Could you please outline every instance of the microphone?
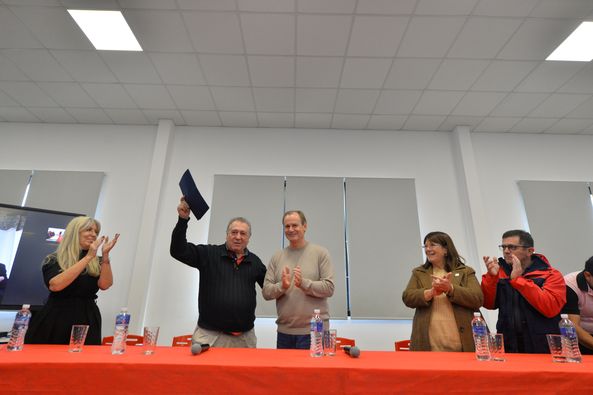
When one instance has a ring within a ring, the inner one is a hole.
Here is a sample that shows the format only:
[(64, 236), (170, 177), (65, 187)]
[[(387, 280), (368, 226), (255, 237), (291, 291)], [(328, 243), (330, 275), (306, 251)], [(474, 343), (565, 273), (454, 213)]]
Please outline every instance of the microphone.
[(210, 348), (210, 345), (208, 344), (193, 343), (191, 347), (191, 351), (192, 355), (197, 355), (206, 351)]
[(346, 345), (342, 347), (346, 354), (353, 358), (358, 358), (360, 355), (360, 349), (358, 348), (359, 347)]

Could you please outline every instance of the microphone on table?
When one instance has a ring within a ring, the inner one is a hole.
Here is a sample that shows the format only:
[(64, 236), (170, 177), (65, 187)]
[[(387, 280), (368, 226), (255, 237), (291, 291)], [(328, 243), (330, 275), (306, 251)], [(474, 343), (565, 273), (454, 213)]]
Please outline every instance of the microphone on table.
[(346, 345), (347, 346), (342, 347), (346, 354), (353, 358), (358, 358), (360, 355), (360, 349), (358, 348), (359, 347)]
[(191, 351), (192, 355), (197, 355), (206, 351), (210, 348), (210, 345), (208, 344), (193, 343), (191, 347)]

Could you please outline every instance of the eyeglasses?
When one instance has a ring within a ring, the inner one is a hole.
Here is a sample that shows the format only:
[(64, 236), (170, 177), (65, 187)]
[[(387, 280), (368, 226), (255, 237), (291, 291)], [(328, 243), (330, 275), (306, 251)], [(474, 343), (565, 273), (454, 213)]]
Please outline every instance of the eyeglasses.
[(433, 244), (426, 245), (422, 245), (421, 248), (425, 250), (429, 248), (432, 248), (441, 247), (443, 246), (437, 243), (431, 243)]
[(521, 245), (515, 245), (509, 244), (507, 245), (499, 245), (500, 250), (505, 251), (503, 250), (508, 249), (511, 251), (515, 251), (519, 248), (529, 248), (529, 246)]

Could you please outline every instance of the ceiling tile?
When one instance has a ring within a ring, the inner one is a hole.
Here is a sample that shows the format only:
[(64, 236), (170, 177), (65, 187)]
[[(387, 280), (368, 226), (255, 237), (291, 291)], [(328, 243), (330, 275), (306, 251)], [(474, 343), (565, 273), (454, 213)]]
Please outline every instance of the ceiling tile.
[(0, 6), (0, 48), (19, 48), (23, 49), (30, 48), (43, 48), (43, 45), (38, 41), (25, 24), (20, 21), (16, 16), (8, 7)]
[(200, 62), (207, 83), (211, 85), (232, 86), (250, 86), (250, 81), (245, 56), (237, 55), (200, 55)]
[(399, 49), (397, 53), (397, 57), (441, 57), (445, 55), (465, 22), (465, 18), (459, 17), (414, 17), (410, 22)]
[(102, 109), (80, 108), (68, 108), (67, 110), (71, 116), (75, 118), (77, 122), (81, 123), (90, 124), (113, 124), (113, 122)]
[(22, 72), (6, 57), (2, 55), (2, 51), (0, 51), (0, 81), (4, 80), (5, 81), (24, 81), (28, 80), (27, 76)]
[(96, 102), (86, 93), (78, 83), (60, 82), (45, 82), (41, 83), (38, 83), (38, 86), (55, 100), (61, 107), (84, 107), (89, 108), (97, 106)]
[(497, 104), (506, 97), (506, 93), (498, 92), (468, 92), (457, 105), (451, 113), (453, 115), (476, 116), (485, 116), (489, 114)]
[(220, 112), (219, 114), (222, 121), (222, 125), (225, 127), (257, 127), (258, 125), (256, 114), (252, 112)]
[(83, 89), (103, 108), (117, 108), (130, 109), (137, 108), (137, 106), (123, 87), (118, 84), (100, 84), (86, 83), (82, 85)]
[(165, 109), (163, 110), (177, 109), (171, 98), (165, 86), (159, 85), (124, 84), (124, 87), (140, 109)]
[(297, 24), (297, 55), (330, 56), (343, 56), (346, 50), (350, 28), (353, 18), (349, 16), (317, 15), (298, 15)]
[(295, 61), (293, 57), (279, 56), (249, 56), (248, 59), (249, 70), (253, 86), (262, 87), (293, 87), (295, 84)]
[(336, 101), (335, 112), (345, 114), (370, 114), (375, 105), (379, 94), (379, 90), (366, 90), (344, 89), (340, 89)]
[(0, 93), (0, 107), (5, 107), (16, 106), (16, 107), (20, 106), (19, 104), (4, 93), (1, 90)]
[(155, 9), (172, 10), (177, 9), (177, 4), (175, 0), (117, 0), (122, 9), (133, 9), (137, 8), (148, 9)]
[(371, 14), (386, 15), (393, 14), (408, 15), (412, 13), (416, 5), (417, 0), (400, 0), (396, 1), (390, 0), (358, 0), (356, 11), (357, 14)]
[(477, 15), (499, 17), (497, 16), (508, 17), (525, 17), (529, 15), (531, 11), (540, 0), (481, 0), (474, 9), (473, 14)]
[(341, 129), (364, 130), (371, 116), (367, 115), (341, 114), (334, 114), (331, 127), (334, 129)]
[(432, 91), (425, 91), (422, 95), (413, 111), (414, 114), (421, 115), (448, 115), (462, 98), (464, 94), (463, 92)]
[(548, 94), (534, 93), (511, 93), (492, 111), (491, 116), (508, 117), (522, 117), (527, 115), (543, 101), (547, 98)]
[(343, 88), (377, 88), (381, 88), (384, 82), (392, 62), (390, 59), (379, 59), (357, 58), (347, 58), (345, 62), (340, 86)]
[(178, 3), (180, 9), (185, 10), (217, 10), (221, 11), (230, 10), (236, 10), (236, 0), (177, 0), (177, 5)]
[(255, 14), (241, 14), (241, 26), (243, 33), (246, 51), (249, 54), (282, 55), (293, 55), (295, 52), (295, 16), (287, 14)]
[(522, 118), (504, 117), (487, 117), (473, 130), (476, 132), (507, 132), (511, 130)]
[(354, 11), (356, 2), (355, 0), (298, 0), (297, 3), (298, 8), (297, 9), (298, 12), (309, 13), (351, 13)]
[(535, 62), (528, 62), (522, 61), (518, 62), (510, 61), (492, 61), (480, 77), (471, 88), (472, 90), (493, 91), (511, 91), (536, 67), (537, 63)]
[(407, 118), (407, 115), (372, 115), (366, 129), (379, 130), (398, 130), (402, 129), (405, 122)]
[[(167, 87), (171, 96), (178, 109), (187, 110), (216, 110), (212, 100), (209, 88), (205, 86), (194, 86), (172, 85)], [(162, 106), (157, 108), (163, 108)]]
[(61, 108), (37, 107), (29, 107), (28, 110), (37, 118), (42, 122), (47, 123), (77, 123), (76, 119), (71, 116), (67, 111)]
[(561, 87), (558, 91), (564, 93), (582, 93), (593, 94), (593, 66), (590, 61), (589, 63), (570, 79), (566, 84)]
[(237, 0), (238, 8), (242, 11), (265, 12), (295, 12), (295, 0)]
[(532, 11), (530, 15), (532, 17), (547, 18), (581, 18), (585, 15), (589, 15), (593, 10), (593, 3), (589, 0), (541, 0)]
[(331, 113), (333, 110), (335, 104), (337, 91), (336, 89), (302, 89), (296, 88), (296, 98), (295, 111), (298, 112), (312, 113), (316, 112)]
[(515, 91), (522, 92), (553, 92), (560, 88), (565, 83), (580, 70), (583, 66), (581, 62), (570, 62), (550, 61), (540, 63), (515, 89)]
[(390, 89), (425, 89), (439, 66), (441, 62), (439, 59), (396, 59), (394, 61), (389, 74), (385, 83), (385, 88)]
[(150, 110), (144, 109), (142, 111), (149, 123), (153, 125), (157, 125), (159, 121), (165, 119), (173, 121), (175, 125), (184, 125), (185, 122), (179, 111), (173, 110)]
[(162, 82), (159, 76), (147, 55), (144, 53), (136, 52), (114, 51), (101, 51), (102, 58), (121, 83), (160, 83)]
[(39, 122), (39, 119), (33, 114), (26, 109), (22, 107), (0, 107), (0, 118), (7, 122), (29, 122), (33, 123), (35, 122)]
[(518, 133), (542, 133), (558, 121), (558, 118), (524, 118), (515, 125), (511, 130), (511, 132)]
[(216, 111), (192, 111), (182, 110), (181, 113), (186, 122), (187, 126), (210, 126), (217, 127), (222, 125), (221, 121)]
[(517, 30), (513, 36), (506, 44), (497, 56), (498, 59), (517, 60), (543, 60), (550, 55), (555, 48), (576, 28), (576, 24), (572, 21), (555, 19), (526, 19)]
[(93, 47), (90, 42), (82, 32), (74, 20), (64, 8), (60, 7), (12, 7), (11, 10), (28, 28), (43, 45), (47, 49), (72, 49), (91, 50)]
[(199, 63), (195, 54), (160, 53), (151, 53), (149, 55), (162, 81), (166, 84), (175, 84), (198, 85), (205, 84), (205, 80)]
[(183, 13), (183, 17), (185, 25), (189, 32), (194, 47), (198, 52), (215, 53), (231, 53), (240, 54), (244, 53), (241, 32), (239, 25), (239, 19), (237, 15), (232, 13), (196, 12), (189, 11)]
[(341, 71), (342, 69), (343, 59), (335, 57), (297, 57), (296, 66), (296, 87), (324, 88), (336, 88), (339, 84)]
[(292, 88), (253, 88), (253, 92), (255, 99), (256, 107), (257, 111), (264, 112), (294, 112), (294, 106), (295, 90)]
[(593, 118), (593, 98), (589, 98), (589, 99), (580, 104), (578, 107), (567, 115), (568, 117), (583, 118), (589, 118), (589, 119)]
[(562, 117), (574, 110), (581, 104), (591, 97), (589, 95), (565, 94), (556, 93), (551, 95), (529, 114), (530, 117)]
[(397, 49), (405, 31), (409, 18), (407, 17), (391, 17), (369, 16), (357, 16), (355, 17), (347, 53), (348, 56), (367, 56), (371, 57), (375, 56), (380, 57), (380, 56), (393, 57)]
[(109, 69), (105, 63), (100, 57), (96, 51), (77, 51), (55, 50), (50, 52), (55, 59), (59, 62), (66, 72), (75, 80), (79, 82), (97, 82), (101, 83), (110, 82), (117, 82), (115, 75)]
[(183, 23), (180, 13), (176, 11), (134, 10), (125, 10), (124, 16), (140, 45), (144, 51), (188, 52), (193, 51), (192, 44)]
[(332, 114), (313, 113), (295, 113), (295, 127), (298, 128), (321, 129), (329, 129), (331, 126)]
[(19, 6), (25, 5), (29, 6), (33, 5), (46, 6), (60, 6), (62, 5), (60, 1), (61, 0), (0, 0), (3, 3), (7, 5), (21, 5)]
[(68, 74), (53, 57), (50, 52), (46, 50), (25, 49), (23, 50), (15, 49), (13, 50), (5, 50), (1, 53), (7, 57), (23, 72), (31, 79), (39, 81), (72, 81), (72, 79)]
[(437, 130), (442, 122), (447, 118), (444, 116), (432, 116), (414, 115), (410, 115), (406, 121), (403, 128), (404, 130), (419, 131), (433, 131)]
[(391, 91), (383, 90), (374, 109), (374, 114), (399, 114), (404, 115), (410, 113), (418, 101), (423, 91), (401, 90)]
[(483, 59), (495, 57), (512, 35), (521, 23), (521, 19), (483, 18), (476, 17), (468, 20), (461, 31), (447, 55), (448, 57), (459, 58), (478, 58)]
[(212, 87), (211, 90), (216, 106), (219, 111), (254, 111), (255, 109), (251, 88), (229, 87)]
[(35, 84), (31, 82), (16, 82), (0, 81), (0, 90), (2, 91), (12, 99), (24, 106), (41, 107), (58, 107), (57, 103), (51, 99), (51, 97), (44, 92)]
[(419, 0), (415, 10), (415, 13), (419, 15), (469, 15), (477, 2), (477, 0)]
[(105, 112), (113, 122), (117, 124), (132, 125), (145, 125), (149, 123), (141, 110), (133, 109), (104, 109)]
[(259, 123), (259, 127), (284, 128), (290, 128), (294, 127), (294, 113), (268, 113), (258, 112), (257, 116)]
[(545, 131), (545, 133), (564, 134), (579, 134), (593, 123), (593, 120), (589, 119), (560, 119), (557, 123), (553, 125)]
[(488, 66), (488, 62), (484, 60), (445, 59), (440, 66), (432, 78), (432, 80), (428, 86), (428, 89), (437, 90), (468, 90), (476, 80)]
[(117, 0), (61, 0), (62, 5), (67, 8), (72, 9), (94, 9), (99, 10), (103, 9), (108, 10), (118, 9), (119, 7)]

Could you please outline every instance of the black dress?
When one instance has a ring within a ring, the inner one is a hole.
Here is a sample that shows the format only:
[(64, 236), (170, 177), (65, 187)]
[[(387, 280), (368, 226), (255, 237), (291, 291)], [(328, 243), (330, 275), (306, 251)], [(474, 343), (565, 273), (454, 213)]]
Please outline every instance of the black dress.
[[(90, 345), (101, 345), (101, 317), (99, 309), (96, 303), (98, 289), (98, 277), (93, 277), (87, 274), (80, 274), (70, 285), (58, 292), (50, 292), (47, 302), (40, 311), (33, 314), (29, 328), (26, 334), (25, 343), (32, 344), (69, 344), (70, 334), (72, 325), (79, 324), (85, 324), (89, 326), (85, 344)], [(51, 254), (46, 259), (42, 267), (45, 284), (49, 287), (49, 281), (58, 274), (62, 272), (55, 254)], [(82, 252), (80, 259), (86, 255), (86, 251)]]

